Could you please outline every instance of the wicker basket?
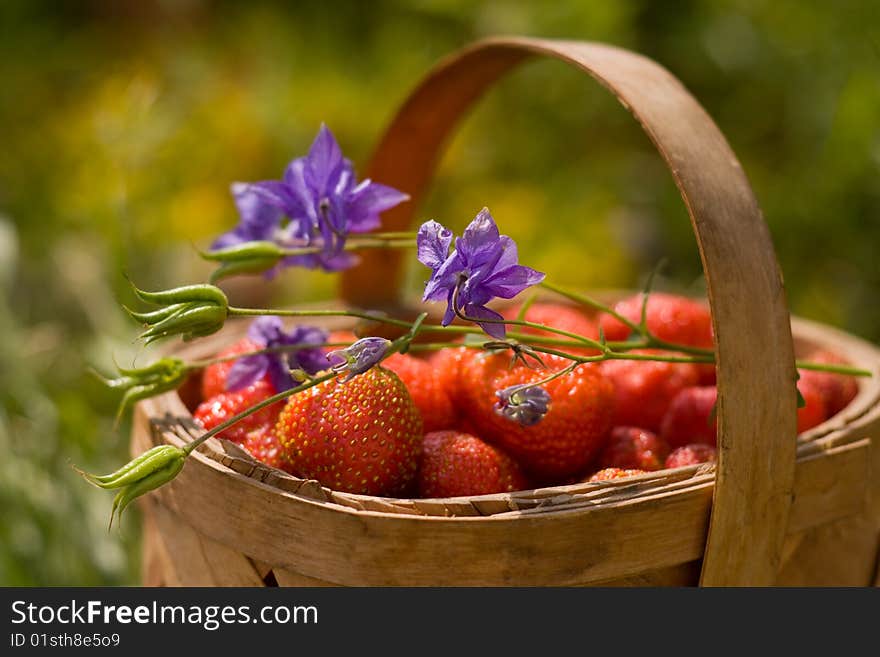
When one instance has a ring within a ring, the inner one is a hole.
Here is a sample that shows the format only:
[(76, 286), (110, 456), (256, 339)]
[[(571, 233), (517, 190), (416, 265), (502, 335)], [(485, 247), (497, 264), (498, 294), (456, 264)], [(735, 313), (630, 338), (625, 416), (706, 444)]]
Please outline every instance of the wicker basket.
[[(843, 332), (790, 317), (769, 233), (739, 163), (713, 121), (670, 73), (645, 57), (605, 45), (502, 37), (479, 42), (440, 64), (416, 89), (393, 120), (368, 170), (370, 177), (408, 192), (414, 201), (385, 214), (386, 230), (407, 229), (431, 177), (443, 142), (460, 117), (491, 84), (522, 61), (541, 54), (569, 62), (605, 85), (638, 120), (668, 165), (688, 207), (705, 270), (717, 344), (719, 463), (646, 474), (628, 479), (467, 498), (420, 500), (378, 498), (336, 492), (259, 464), (234, 445), (211, 438), (195, 453), (177, 479), (145, 499), (144, 584), (153, 585), (359, 586), (364, 585), (748, 585), (875, 585), (880, 527), (880, 456), (871, 452), (871, 438), (880, 432), (880, 350)], [(860, 381), (859, 395), (844, 411), (795, 440), (794, 354), (796, 345), (828, 346), (875, 375)], [(180, 395), (175, 392), (138, 404), (131, 448), (138, 453), (158, 442), (179, 444), (200, 433)], [(350, 304), (373, 308), (399, 305), (386, 290), (399, 288), (402, 267), (398, 256), (372, 253), (343, 277), (342, 298)], [(210, 355), (242, 332), (243, 326), (232, 324), (219, 335), (178, 351), (190, 357)]]

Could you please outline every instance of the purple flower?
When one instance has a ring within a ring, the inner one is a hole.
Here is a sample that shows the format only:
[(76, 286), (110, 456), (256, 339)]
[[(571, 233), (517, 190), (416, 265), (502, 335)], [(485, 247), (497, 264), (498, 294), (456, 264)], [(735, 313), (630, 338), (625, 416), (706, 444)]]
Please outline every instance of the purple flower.
[(313, 347), (305, 347), (292, 351), (263, 353), (239, 358), (231, 368), (227, 377), (227, 390), (234, 391), (242, 389), (256, 382), (268, 373), (271, 381), (278, 392), (290, 389), (296, 385), (289, 370), (301, 369), (310, 374), (314, 374), (326, 368), (326, 359), (322, 344), (327, 341), (328, 333), (318, 328), (307, 326), (297, 326), (287, 333), (283, 329), (282, 320), (276, 316), (265, 316), (254, 319), (247, 332), (248, 338), (262, 349), (290, 345), (317, 345)]
[(217, 250), (243, 243), (253, 241), (274, 241), (282, 218), (282, 212), (277, 208), (266, 203), (258, 194), (251, 190), (247, 183), (236, 182), (231, 185), (231, 191), (240, 216), (240, 223), (232, 230), (219, 236), (211, 245), (211, 250)]
[(494, 407), (496, 412), (510, 420), (515, 421), (524, 426), (533, 426), (542, 420), (548, 411), (548, 407), (551, 400), (549, 393), (543, 387), (526, 385), (510, 386), (495, 393), (499, 400)]
[[(247, 185), (235, 184), (233, 190), (241, 217), (241, 223), (233, 230), (221, 236), (211, 248), (218, 249), (253, 240), (269, 240), (287, 248), (315, 246), (321, 248), (320, 253), (287, 256), (281, 265), (323, 269), (329, 271), (339, 271), (355, 264), (356, 257), (343, 250), (348, 234), (369, 232), (380, 225), (380, 213), (410, 198), (396, 189), (367, 180), (357, 183), (351, 162), (343, 156), (339, 146), (329, 129), (323, 124), (306, 157), (295, 158), (288, 166), (282, 179), (258, 182)], [(288, 222), (281, 221), (286, 215)]]
[(450, 231), (435, 221), (428, 221), (420, 227), (417, 238), (418, 260), (432, 270), (432, 275), (426, 286), (422, 301), (447, 301), (448, 307), (441, 323), (445, 326), (452, 322), (457, 312), (475, 320), (490, 336), (503, 340), (506, 334), (504, 324), (481, 320), (503, 320), (500, 314), (485, 306), (493, 298), (511, 299), (526, 288), (543, 281), (545, 274), (519, 264), (516, 244), (509, 236), (501, 235), (488, 209), (484, 207), (455, 242), (455, 250), (448, 254), (453, 235)]
[(357, 375), (362, 374), (377, 364), (385, 356), (388, 347), (391, 343), (387, 339), (375, 337), (366, 337), (358, 340), (346, 348), (329, 352), (326, 357), (329, 361), (337, 363), (331, 368), (338, 373), (349, 372), (346, 381)]

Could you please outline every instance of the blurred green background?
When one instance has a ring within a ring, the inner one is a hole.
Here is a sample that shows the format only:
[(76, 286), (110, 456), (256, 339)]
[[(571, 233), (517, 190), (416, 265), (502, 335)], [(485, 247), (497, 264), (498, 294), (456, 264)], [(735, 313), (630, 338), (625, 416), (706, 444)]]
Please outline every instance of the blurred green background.
[[(237, 221), (228, 190), (231, 181), (278, 178), (288, 160), (304, 152), (323, 120), (332, 128), (348, 155), (363, 164), (394, 109), (423, 72), (441, 56), (482, 35), (509, 33), (601, 40), (639, 51), (660, 61), (678, 76), (714, 117), (741, 158), (773, 232), (793, 311), (880, 342), (880, 272), (875, 255), (880, 236), (880, 41), (874, 1), (806, 2), (800, 0), (553, 2), (435, 0), (354, 2), (81, 1), (6, 0), (0, 4), (0, 554), (0, 585), (136, 584), (139, 580), (137, 513), (108, 534), (109, 494), (86, 486), (69, 467), (70, 461), (98, 471), (116, 466), (126, 455), (128, 424), (113, 429), (116, 398), (88, 376), (89, 365), (109, 372), (114, 354), (121, 362), (137, 353), (136, 328), (118, 307), (131, 299), (123, 271), (147, 289), (203, 280), (208, 270), (192, 250)], [(560, 63), (536, 62), (513, 74), (479, 106), (450, 146), (424, 215), (460, 228), (487, 204), (504, 230), (519, 241), (522, 260), (561, 281), (588, 287), (632, 287), (665, 255), (667, 287), (699, 288), (700, 266), (683, 206), (665, 168), (633, 121), (602, 89)], [(333, 277), (289, 272), (266, 289), (279, 303), (331, 297)]]

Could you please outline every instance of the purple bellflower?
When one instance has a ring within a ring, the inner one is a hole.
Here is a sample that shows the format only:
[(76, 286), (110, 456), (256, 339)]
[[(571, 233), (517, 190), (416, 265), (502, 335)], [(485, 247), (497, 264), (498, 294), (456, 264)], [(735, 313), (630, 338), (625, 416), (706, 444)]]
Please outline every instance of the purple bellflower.
[(453, 233), (435, 221), (424, 222), (417, 233), (418, 260), (432, 270), (432, 275), (425, 288), (423, 301), (446, 301), (448, 305), (442, 321), (443, 326), (450, 324), (458, 313), (475, 320), (492, 338), (503, 339), (506, 333), (504, 324), (486, 320), (503, 320), (500, 314), (485, 306), (493, 298), (511, 299), (525, 289), (542, 281), (546, 275), (518, 263), (517, 245), (509, 236), (501, 235), (488, 209), (484, 207), (459, 238), (455, 238), (455, 249), (448, 253), (453, 237)]
[(517, 385), (497, 391), (495, 395), (499, 398), (494, 407), (496, 412), (510, 420), (515, 421), (524, 426), (533, 426), (542, 420), (548, 411), (549, 404), (551, 400), (549, 393), (541, 386)]
[(269, 348), (290, 345), (317, 345), (313, 347), (305, 347), (293, 351), (265, 353), (242, 357), (235, 361), (227, 377), (227, 390), (234, 391), (245, 388), (259, 380), (268, 373), (277, 393), (292, 388), (296, 385), (290, 371), (300, 369), (309, 374), (314, 374), (327, 368), (325, 352), (321, 346), (327, 339), (328, 333), (321, 329), (308, 326), (297, 326), (288, 332), (284, 331), (282, 320), (276, 316), (263, 316), (254, 320), (250, 326), (247, 333), (249, 339), (261, 348)]
[(320, 253), (287, 256), (280, 266), (300, 266), (335, 271), (345, 269), (356, 263), (356, 257), (343, 250), (349, 233), (366, 233), (380, 226), (380, 213), (408, 199), (407, 195), (395, 189), (366, 179), (358, 183), (351, 162), (344, 157), (331, 131), (323, 123), (306, 157), (295, 158), (288, 166), (281, 180), (269, 180), (250, 184), (236, 183), (231, 187), (242, 220), (235, 229), (220, 236), (212, 246), (212, 251), (251, 241), (273, 241), (285, 248), (320, 247)]
[(362, 374), (380, 362), (385, 355), (391, 342), (387, 339), (376, 337), (366, 337), (358, 340), (346, 348), (329, 352), (326, 357), (333, 365), (332, 370), (340, 374), (347, 372), (346, 381), (357, 375)]

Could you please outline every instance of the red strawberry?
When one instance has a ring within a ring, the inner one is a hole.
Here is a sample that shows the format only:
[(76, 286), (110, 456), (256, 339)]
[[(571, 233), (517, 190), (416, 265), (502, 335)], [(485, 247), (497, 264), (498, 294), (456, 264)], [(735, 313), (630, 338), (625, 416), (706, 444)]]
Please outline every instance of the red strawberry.
[(312, 478), (335, 490), (369, 495), (390, 496), (404, 493), (415, 480), (422, 443), (422, 423), (417, 409), (400, 378), (390, 370), (376, 367), (347, 381), (342, 376), (328, 380), (291, 397), (281, 414), (275, 430), (281, 445), (281, 455), (293, 472), (301, 476)]
[(635, 427), (619, 426), (613, 429), (608, 443), (599, 459), (599, 465), (603, 468), (609, 468), (638, 469), (646, 471), (662, 470), (664, 461), (669, 453), (670, 449), (668, 444), (652, 432)]
[(671, 447), (677, 447), (694, 443), (702, 443), (714, 446), (716, 442), (716, 430), (717, 424), (713, 415), (717, 394), (716, 386), (693, 386), (681, 390), (672, 401), (662, 422), (661, 435)]
[(806, 404), (797, 410), (797, 430), (798, 434), (802, 433), (816, 426), (824, 421), (828, 416), (826, 410), (826, 403), (821, 389), (809, 381), (800, 380), (797, 384), (798, 389)]
[[(615, 385), (615, 397), (613, 423), (617, 425), (642, 427), (659, 432), (664, 417), (674, 397), (683, 389), (697, 384), (699, 377), (697, 368), (694, 364), (653, 361), (619, 360), (610, 360), (602, 363), (602, 371)], [(631, 353), (680, 355), (673, 352), (665, 352), (657, 350), (635, 350)]]
[[(236, 361), (230, 360), (210, 365), (203, 370), (201, 389), (203, 400), (207, 400), (226, 391), (226, 382), (228, 373)], [(228, 357), (258, 350), (261, 347), (248, 338), (243, 338), (238, 341), (218, 354), (219, 357)]]
[[(710, 312), (707, 306), (698, 301), (684, 297), (660, 292), (652, 292), (649, 296), (646, 312), (647, 326), (650, 332), (657, 337), (666, 341), (690, 346), (708, 348), (713, 348), (713, 337)], [(631, 332), (627, 326), (609, 314), (602, 314), (599, 322), (608, 341), (625, 341)], [(615, 311), (636, 324), (640, 323), (643, 293), (622, 300), (613, 307)], [(702, 385), (712, 385), (716, 382), (714, 365), (705, 364), (698, 367)]]
[[(851, 402), (858, 392), (858, 385), (854, 377), (834, 373), (809, 370), (799, 370), (801, 382), (810, 384), (819, 390), (825, 400), (827, 413), (829, 417), (839, 412)], [(811, 353), (807, 359), (818, 363), (833, 364), (847, 364), (847, 362), (832, 352), (825, 350), (821, 350)]]
[(447, 389), (443, 387), (435, 369), (429, 362), (406, 354), (394, 354), (382, 362), (383, 366), (395, 372), (404, 383), (413, 401), (421, 414), (425, 433), (453, 428), (456, 422), (457, 414)]
[(466, 364), (482, 352), (478, 349), (463, 347), (447, 348), (435, 352), (428, 361), (434, 370), (437, 387), (446, 391), (454, 406), (459, 406), (466, 394), (463, 384), (462, 377)]
[(643, 474), (646, 472), (639, 469), (624, 469), (616, 467), (611, 467), (600, 470), (589, 477), (584, 481), (589, 482), (597, 482), (613, 480)]
[[(597, 323), (580, 311), (569, 305), (554, 303), (534, 303), (528, 309), (525, 315), (526, 320), (535, 323), (541, 324), (597, 340), (599, 336)], [(569, 339), (564, 336), (552, 332), (535, 329), (529, 327), (509, 326), (507, 330), (539, 335), (559, 339)], [(507, 319), (516, 319), (521, 308), (520, 304), (505, 310), (502, 314)], [(571, 349), (572, 353), (596, 352), (596, 350), (586, 349)]]
[(689, 465), (716, 461), (716, 448), (705, 444), (697, 443), (683, 446), (676, 449), (670, 453), (665, 462), (664, 467), (668, 469), (676, 468)]
[[(275, 394), (275, 389), (269, 381), (261, 380), (239, 391), (221, 393), (201, 403), (194, 414), (194, 418), (204, 429), (209, 430)], [(218, 437), (226, 439), (239, 444), (243, 443), (250, 432), (268, 425), (274, 425), (285, 402), (283, 400), (272, 404), (248, 416), (220, 433)]]
[(511, 368), (509, 353), (495, 354), (481, 353), (465, 364), (461, 378), (465, 394), (462, 401), (464, 411), (484, 440), (503, 449), (514, 457), (524, 468), (543, 480), (555, 481), (580, 472), (591, 462), (606, 443), (610, 427), (613, 401), (613, 386), (597, 367), (589, 364), (582, 365), (573, 372), (549, 382), (543, 386), (551, 398), (548, 412), (540, 422), (531, 426), (523, 426), (497, 413), (494, 407), (498, 399), (495, 392), (516, 385), (536, 382), (567, 366), (571, 361), (554, 356), (545, 357), (547, 369), (531, 369), (519, 362)]
[(528, 488), (528, 482), (516, 462), (500, 450), (487, 444), (475, 436), (455, 431), (438, 431), (425, 435), (422, 460), (419, 478), (419, 496), (424, 497), (447, 497), (479, 495), (520, 490)]
[(271, 467), (284, 470), (290, 469), (281, 459), (280, 446), (275, 431), (275, 425), (271, 424), (257, 429), (248, 433), (242, 446), (246, 450), (257, 460)]

